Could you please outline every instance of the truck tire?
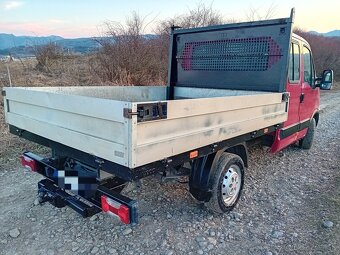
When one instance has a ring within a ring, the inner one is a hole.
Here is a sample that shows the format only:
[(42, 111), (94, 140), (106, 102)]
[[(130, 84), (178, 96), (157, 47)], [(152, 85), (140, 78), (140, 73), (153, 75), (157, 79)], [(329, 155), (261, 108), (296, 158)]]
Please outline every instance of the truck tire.
[(237, 155), (230, 153), (224, 152), (220, 157), (215, 167), (212, 168), (209, 183), (209, 187), (211, 191), (212, 195), (209, 201), (205, 203), (206, 207), (210, 210), (219, 213), (224, 213), (229, 211), (233, 209), (240, 197), (243, 186), (244, 180), (244, 164), (241, 158)]
[(306, 134), (304, 138), (302, 138), (299, 142), (299, 147), (303, 149), (307, 149), (307, 150), (311, 148), (313, 143), (315, 130), (316, 124), (316, 122), (314, 118), (311, 121)]

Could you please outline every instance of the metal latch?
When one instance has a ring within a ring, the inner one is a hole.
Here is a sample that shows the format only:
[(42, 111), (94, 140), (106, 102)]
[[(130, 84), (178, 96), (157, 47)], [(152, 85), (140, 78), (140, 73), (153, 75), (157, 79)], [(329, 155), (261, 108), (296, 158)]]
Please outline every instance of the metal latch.
[(123, 115), (126, 119), (127, 118), (131, 119), (133, 115), (138, 115), (138, 112), (132, 112), (132, 109), (128, 108), (124, 108), (123, 111)]
[(137, 122), (152, 121), (150, 120), (166, 119), (167, 117), (167, 102), (158, 102), (156, 103), (138, 104), (137, 107), (137, 112), (132, 112), (132, 109), (128, 108), (124, 108), (124, 110), (123, 114), (125, 118), (129, 118), (130, 120), (135, 114), (137, 117)]

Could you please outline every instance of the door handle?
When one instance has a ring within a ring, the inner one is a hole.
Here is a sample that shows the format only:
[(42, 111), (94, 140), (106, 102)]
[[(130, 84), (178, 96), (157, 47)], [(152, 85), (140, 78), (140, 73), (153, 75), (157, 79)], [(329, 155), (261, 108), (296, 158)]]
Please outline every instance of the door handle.
[(300, 102), (301, 104), (304, 100), (304, 93), (301, 93), (300, 98)]

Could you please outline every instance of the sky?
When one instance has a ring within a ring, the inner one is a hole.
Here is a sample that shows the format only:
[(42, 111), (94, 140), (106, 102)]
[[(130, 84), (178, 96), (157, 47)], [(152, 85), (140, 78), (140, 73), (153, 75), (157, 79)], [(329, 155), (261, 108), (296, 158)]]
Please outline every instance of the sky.
[(289, 16), (291, 7), (295, 7), (296, 18), (294, 25), (299, 27), (308, 31), (312, 30), (320, 32), (328, 32), (336, 29), (340, 29), (340, 0), (261, 0), (254, 1), (248, 0), (209, 0), (209, 1), (197, 0), (105, 0), (0, 0), (0, 33), (9, 33), (17, 35), (32, 35), (37, 36), (58, 35), (66, 38), (89, 37), (102, 35), (104, 28), (103, 24), (107, 21), (114, 21), (123, 23), (132, 12), (135, 11), (146, 19), (150, 24), (147, 28), (147, 33), (152, 33), (159, 21), (183, 14), (187, 13), (189, 9), (193, 9), (200, 2), (208, 5), (212, 4), (213, 9), (217, 10), (225, 19), (235, 19), (239, 21), (245, 21), (250, 9), (256, 9), (260, 15), (264, 15), (270, 7), (275, 10), (272, 13), (272, 18), (280, 18)]

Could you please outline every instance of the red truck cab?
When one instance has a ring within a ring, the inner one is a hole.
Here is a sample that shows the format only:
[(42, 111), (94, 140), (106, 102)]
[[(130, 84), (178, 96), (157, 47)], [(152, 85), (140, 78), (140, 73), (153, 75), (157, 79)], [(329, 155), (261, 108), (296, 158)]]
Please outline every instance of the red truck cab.
[[(271, 152), (276, 153), (289, 145), (299, 141), (299, 146), (305, 149), (309, 149), (312, 145), (315, 127), (318, 123), (319, 119), (320, 89), (330, 89), (332, 81), (333, 72), (330, 70), (325, 70), (323, 73), (322, 78), (316, 78), (311, 48), (307, 41), (295, 34), (292, 34), (286, 87), (286, 91), (289, 92), (289, 101), (288, 118), (281, 129), (277, 130), (274, 135), (275, 136), (274, 141), (271, 147)], [(326, 77), (330, 77), (329, 81), (325, 81)], [(325, 83), (329, 82), (330, 86), (325, 85)]]

